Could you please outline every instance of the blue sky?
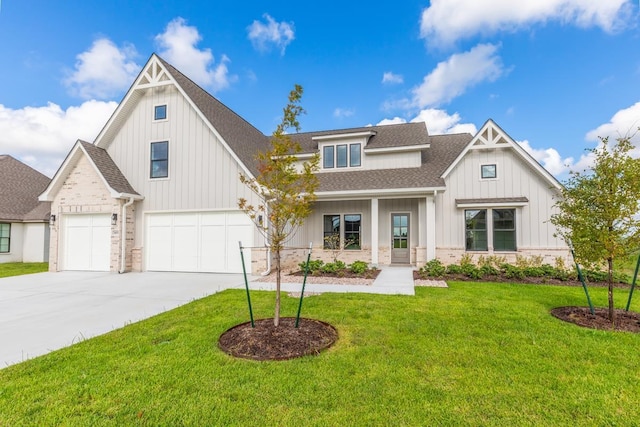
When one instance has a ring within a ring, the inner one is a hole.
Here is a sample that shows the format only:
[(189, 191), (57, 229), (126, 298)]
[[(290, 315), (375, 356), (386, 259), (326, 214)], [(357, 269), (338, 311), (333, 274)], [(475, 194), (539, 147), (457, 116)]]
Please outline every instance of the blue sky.
[[(296, 82), (304, 87), (302, 131), (309, 131), (424, 120), (431, 134), (476, 131), (490, 117), (561, 180), (569, 169), (587, 168), (590, 160), (584, 149), (596, 147), (599, 136), (618, 137), (640, 127), (640, 41), (638, 0), (447, 0), (387, 2), (326, 1), (304, 5), (280, 1), (250, 1), (238, 2), (186, 1), (0, 0), (0, 154), (10, 154), (52, 177), (76, 139), (93, 140), (152, 53), (159, 54), (263, 132), (270, 135), (278, 122), (288, 93)], [(640, 146), (640, 134), (633, 139)]]

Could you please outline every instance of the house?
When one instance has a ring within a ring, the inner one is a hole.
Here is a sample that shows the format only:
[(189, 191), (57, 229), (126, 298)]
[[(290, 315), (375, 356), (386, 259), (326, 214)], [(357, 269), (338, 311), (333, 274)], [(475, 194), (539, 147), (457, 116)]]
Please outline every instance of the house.
[[(94, 142), (77, 141), (39, 200), (51, 202), (50, 270), (242, 272), (238, 242), (245, 246), (244, 258), (255, 274), (268, 266), (263, 240), (246, 215), (236, 208), (241, 196), (254, 205), (260, 201), (239, 179), (239, 174), (257, 175), (256, 152), (268, 148), (269, 138), (158, 56), (153, 54)], [(419, 266), (436, 257), (450, 263), (465, 254), (496, 255), (508, 257), (538, 255), (548, 260), (569, 255), (567, 246), (553, 234), (555, 230), (548, 220), (561, 184), (492, 121), (488, 120), (477, 134), (429, 135), (424, 122), (293, 134), (304, 150), (297, 156), (301, 162), (319, 151), (321, 158), (318, 198), (311, 216), (291, 243), (291, 247), (306, 247), (313, 241), (314, 257), (329, 259), (331, 253), (324, 246), (326, 236), (338, 236), (347, 243), (342, 255), (344, 261), (361, 260), (377, 265), (408, 264)], [(302, 258), (303, 250), (286, 250), (285, 262), (292, 267)]]
[(23, 163), (8, 155), (0, 155), (0, 263), (13, 262), (47, 262), (49, 258), (49, 217), (50, 203), (38, 201), (38, 197), (50, 182), (49, 178)]

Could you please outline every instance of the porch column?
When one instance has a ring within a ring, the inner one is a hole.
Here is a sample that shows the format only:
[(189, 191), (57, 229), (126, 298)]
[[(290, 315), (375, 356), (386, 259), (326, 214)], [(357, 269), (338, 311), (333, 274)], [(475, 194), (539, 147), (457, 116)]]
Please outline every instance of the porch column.
[(378, 256), (379, 244), (379, 238), (378, 234), (379, 230), (378, 209), (378, 198), (371, 198), (371, 222), (370, 226), (371, 230), (371, 263), (373, 266), (377, 266), (379, 262)]
[(428, 195), (426, 199), (426, 260), (428, 261), (436, 258), (436, 233), (435, 194), (433, 195)]

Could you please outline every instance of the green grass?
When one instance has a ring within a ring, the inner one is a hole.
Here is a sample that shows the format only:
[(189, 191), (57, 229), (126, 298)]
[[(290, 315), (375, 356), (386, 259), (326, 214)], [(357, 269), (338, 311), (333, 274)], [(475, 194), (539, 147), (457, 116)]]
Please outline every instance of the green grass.
[[(0, 426), (43, 425), (116, 425), (139, 426), (188, 425), (242, 426), (503, 425), (638, 425), (640, 421), (640, 335), (585, 329), (555, 319), (548, 313), (553, 307), (586, 304), (581, 288), (458, 282), (448, 288), (416, 288), (416, 297), (351, 294), (327, 294), (305, 298), (302, 315), (327, 321), (337, 328), (341, 337), (332, 348), (318, 356), (278, 362), (261, 362), (233, 359), (216, 348), (217, 337), (229, 327), (248, 320), (243, 290), (225, 291), (136, 324), (24, 363), (0, 370)], [(270, 317), (274, 293), (258, 292), (251, 294), (257, 317)], [(295, 315), (297, 299), (283, 298), (283, 315)], [(606, 306), (606, 289), (591, 289), (595, 305)], [(626, 291), (617, 291), (617, 304), (626, 304)], [(640, 304), (636, 301), (631, 307), (638, 312)]]
[(0, 278), (5, 277), (44, 272), (48, 271), (48, 263), (19, 263), (0, 263)]

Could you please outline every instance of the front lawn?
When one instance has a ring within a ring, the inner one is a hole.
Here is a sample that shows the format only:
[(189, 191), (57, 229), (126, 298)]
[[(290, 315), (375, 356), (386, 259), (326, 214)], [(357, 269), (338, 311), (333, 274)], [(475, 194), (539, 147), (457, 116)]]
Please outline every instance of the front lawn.
[(44, 262), (45, 263), (0, 263), (0, 278), (5, 277), (44, 272), (48, 271), (48, 263)]
[[(305, 298), (302, 315), (332, 323), (339, 331), (338, 343), (320, 355), (278, 362), (257, 362), (229, 357), (215, 346), (219, 335), (230, 327), (248, 320), (245, 296), (242, 290), (226, 291), (63, 350), (0, 370), (0, 425), (197, 425), (243, 426), (502, 425), (637, 425), (640, 415), (637, 398), (640, 393), (640, 335), (584, 329), (551, 317), (550, 308), (567, 305), (585, 305), (583, 289), (559, 286), (453, 282), (449, 288), (416, 288), (416, 297), (355, 294), (326, 294)], [(257, 318), (272, 316), (273, 292), (253, 292), (252, 299)], [(295, 315), (297, 299), (283, 297), (283, 316)], [(595, 305), (606, 305), (606, 289), (591, 289)], [(619, 307), (627, 302), (624, 290), (616, 294)], [(631, 309), (640, 310), (637, 298)]]

